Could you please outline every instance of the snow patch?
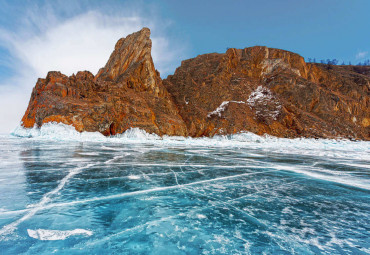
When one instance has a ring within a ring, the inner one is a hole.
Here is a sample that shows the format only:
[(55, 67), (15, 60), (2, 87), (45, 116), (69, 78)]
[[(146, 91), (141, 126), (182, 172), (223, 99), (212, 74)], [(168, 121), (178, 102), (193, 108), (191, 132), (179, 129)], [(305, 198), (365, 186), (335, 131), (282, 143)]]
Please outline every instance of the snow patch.
[(195, 216), (199, 219), (207, 219), (207, 216), (206, 216), (202, 214), (198, 214)]
[(208, 112), (207, 118), (210, 118), (214, 116), (218, 116), (221, 117), (222, 111), (223, 113), (226, 109), (226, 108), (229, 104), (230, 103), (245, 104), (245, 102), (241, 101), (223, 101), (217, 109), (209, 113)]
[(265, 119), (272, 118), (270, 119), (276, 120), (278, 116), (280, 113), (282, 107), (279, 101), (273, 93), (267, 88), (262, 86), (258, 86), (256, 90), (251, 93), (247, 101), (248, 105), (253, 109), (255, 109), (256, 115)]
[(134, 175), (130, 175), (126, 177), (131, 180), (136, 180), (140, 179), (140, 176)]
[(262, 86), (258, 86), (256, 90), (251, 93), (247, 101), (247, 102), (250, 106), (254, 106), (257, 102), (261, 100), (268, 101), (274, 99), (274, 97), (269, 89)]
[(81, 229), (67, 230), (69, 231), (53, 230), (39, 229), (35, 230), (27, 229), (28, 235), (31, 237), (35, 239), (42, 240), (64, 240), (70, 236), (81, 235), (89, 236), (93, 235), (93, 232), (89, 230)]

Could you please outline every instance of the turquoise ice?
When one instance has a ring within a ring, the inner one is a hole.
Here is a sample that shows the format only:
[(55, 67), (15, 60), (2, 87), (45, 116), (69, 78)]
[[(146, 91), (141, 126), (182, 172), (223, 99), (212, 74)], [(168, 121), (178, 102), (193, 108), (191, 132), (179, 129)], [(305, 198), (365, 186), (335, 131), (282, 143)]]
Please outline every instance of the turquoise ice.
[(370, 143), (332, 140), (294, 139), (280, 139), (272, 137), (261, 137), (248, 133), (231, 136), (198, 139), (174, 137), (159, 137), (134, 129), (118, 137), (106, 138), (98, 134), (78, 133), (70, 127), (62, 125), (47, 125), (40, 130), (27, 130), (17, 129), (12, 136), (0, 136), (0, 254), (223, 254), (370, 254)]

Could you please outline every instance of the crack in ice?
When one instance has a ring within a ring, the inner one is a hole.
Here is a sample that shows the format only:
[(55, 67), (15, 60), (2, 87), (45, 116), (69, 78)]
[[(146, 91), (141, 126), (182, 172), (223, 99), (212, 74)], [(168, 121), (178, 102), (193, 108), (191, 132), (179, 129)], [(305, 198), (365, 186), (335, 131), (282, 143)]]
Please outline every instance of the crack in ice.
[(34, 205), (29, 211), (27, 211), (29, 212), (19, 219), (9, 224), (4, 226), (0, 229), (0, 240), (4, 239), (4, 236), (13, 233), (19, 224), (30, 218), (35, 215), (38, 211), (42, 210), (47, 204), (47, 203), (51, 201), (51, 197), (60, 191), (71, 178), (82, 171), (83, 169), (88, 168), (97, 164), (89, 164), (83, 167), (78, 167), (73, 169), (63, 178), (55, 189), (47, 193), (41, 198), (40, 202)]
[(62, 203), (57, 203), (43, 206), (44, 210), (45, 209), (53, 207), (60, 207), (73, 205), (78, 204), (83, 204), (91, 202), (95, 202), (107, 200), (120, 199), (120, 198), (136, 196), (146, 194), (163, 191), (173, 190), (189, 186), (197, 185), (207, 183), (226, 180), (241, 177), (265, 173), (283, 171), (281, 170), (275, 170), (277, 169), (273, 170), (251, 173), (247, 173), (229, 176), (220, 177), (212, 179), (205, 180), (189, 183), (170, 186), (162, 187), (158, 187), (150, 189), (123, 193), (109, 196), (92, 198), (93, 199), (78, 200), (70, 202)]

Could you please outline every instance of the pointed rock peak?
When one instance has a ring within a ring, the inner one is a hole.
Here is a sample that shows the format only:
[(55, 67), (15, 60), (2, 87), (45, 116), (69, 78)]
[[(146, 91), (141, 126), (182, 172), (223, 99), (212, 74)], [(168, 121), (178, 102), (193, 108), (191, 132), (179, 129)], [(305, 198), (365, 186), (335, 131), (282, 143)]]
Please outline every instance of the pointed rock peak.
[(115, 82), (123, 76), (125, 76), (133, 71), (132, 69), (135, 69), (143, 64), (149, 73), (153, 72), (155, 73), (154, 65), (152, 60), (151, 53), (152, 43), (150, 37), (150, 29), (145, 27), (139, 31), (131, 34), (124, 38), (119, 39), (115, 46), (115, 48), (104, 68), (101, 68), (96, 77), (96, 79), (114, 80)]

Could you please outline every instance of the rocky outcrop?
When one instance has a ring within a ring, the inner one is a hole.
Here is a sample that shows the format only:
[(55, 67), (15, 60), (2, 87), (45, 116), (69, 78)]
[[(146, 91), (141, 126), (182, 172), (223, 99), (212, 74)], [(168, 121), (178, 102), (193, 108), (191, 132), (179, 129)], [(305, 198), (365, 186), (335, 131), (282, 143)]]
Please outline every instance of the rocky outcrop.
[(139, 127), (150, 133), (155, 133), (161, 135), (187, 135), (186, 126), (166, 89), (163, 85), (159, 73), (155, 70), (151, 55), (151, 48), (150, 31), (147, 27), (142, 30), (119, 40), (105, 67), (95, 76), (88, 71), (80, 72), (69, 77), (58, 72), (49, 72), (46, 79), (39, 79), (32, 93), (29, 105), (22, 121), (22, 125), (27, 128), (41, 125), (48, 122), (59, 122), (72, 125), (79, 131), (98, 131), (105, 135), (113, 135), (123, 132), (131, 127)]
[(72, 125), (79, 131), (97, 131), (107, 135), (121, 133), (131, 127), (138, 127), (148, 132), (163, 135), (177, 135), (197, 137), (250, 131), (259, 134), (269, 134), (280, 137), (321, 137), (328, 138), (341, 137), (370, 140), (370, 104), (369, 100), (370, 82), (370, 67), (344, 66), (335, 66), (305, 63), (303, 57), (291, 52), (259, 46), (242, 49), (230, 49), (224, 54), (215, 53), (202, 55), (182, 62), (173, 75), (162, 81), (154, 66), (151, 54), (150, 30), (145, 28), (140, 31), (119, 40), (105, 67), (100, 70), (96, 76), (86, 71), (68, 77), (58, 72), (49, 72), (46, 79), (39, 79), (32, 93), (30, 103), (22, 121), (24, 127), (40, 126), (44, 123), (54, 121)]
[(208, 54), (184, 61), (174, 74), (169, 76), (163, 83), (171, 94), (186, 124), (190, 136), (212, 136), (216, 134), (229, 134), (247, 130), (259, 134), (269, 134), (280, 137), (324, 137), (328, 138), (341, 137), (365, 139), (369, 140), (369, 103), (370, 77), (359, 72), (351, 66), (334, 66), (306, 63), (301, 56), (287, 51), (258, 46), (244, 49), (230, 49), (224, 54)]

